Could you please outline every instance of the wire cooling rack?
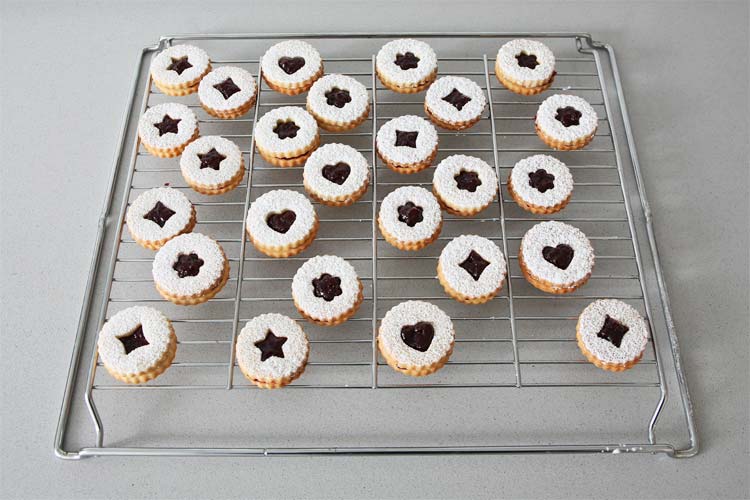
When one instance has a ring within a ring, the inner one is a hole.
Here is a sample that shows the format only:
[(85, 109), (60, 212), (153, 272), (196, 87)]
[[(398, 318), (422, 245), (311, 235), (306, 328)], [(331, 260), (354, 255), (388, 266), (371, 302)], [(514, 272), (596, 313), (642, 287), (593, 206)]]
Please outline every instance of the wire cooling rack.
[[(507, 453), (536, 452), (650, 452), (685, 458), (698, 452), (698, 442), (691, 407), (614, 53), (610, 46), (593, 41), (588, 34), (548, 33), (377, 34), (184, 35), (163, 37), (139, 56), (98, 234), (55, 440), (55, 455), (70, 459), (101, 455), (259, 456), (304, 454)], [(371, 159), (373, 181), (367, 194), (350, 208), (316, 206), (322, 226), (313, 245), (300, 256), (274, 260), (257, 252), (244, 236), (244, 216), (250, 203), (268, 190), (282, 188), (303, 191), (300, 168), (279, 168), (266, 164), (254, 148), (253, 123), (268, 110), (281, 105), (304, 105), (305, 96), (289, 97), (274, 92), (262, 82), (258, 60), (269, 45), (288, 38), (308, 39), (322, 53), (326, 71), (347, 74), (363, 82), (371, 92), (371, 116), (361, 127), (346, 133), (322, 133), (322, 141), (349, 143)], [(489, 104), (479, 124), (464, 132), (441, 131), (438, 160), (456, 152), (480, 157), (495, 167), (502, 186), (494, 205), (470, 219), (447, 215), (440, 239), (421, 252), (400, 252), (383, 241), (375, 224), (379, 201), (398, 185), (431, 185), (432, 169), (408, 176), (393, 173), (378, 160), (374, 147), (375, 132), (387, 120), (403, 114), (423, 114), (424, 93), (400, 96), (383, 87), (374, 75), (374, 55), (387, 38), (410, 37), (426, 39), (438, 53), (440, 75), (463, 75), (477, 82), (487, 93)], [(298, 266), (313, 255), (333, 253), (353, 262), (365, 286), (365, 301), (356, 315), (342, 326), (331, 328), (303, 324), (313, 346), (305, 375), (281, 391), (260, 391), (242, 377), (235, 362), (234, 341), (245, 322), (259, 313), (277, 311), (298, 318), (290, 293), (291, 279)], [(232, 267), (229, 282), (217, 297), (200, 306), (180, 307), (163, 300), (153, 287), (150, 270), (153, 253), (138, 246), (123, 227), (127, 204), (145, 189), (167, 184), (186, 193), (197, 208), (197, 232), (208, 234), (223, 245)], [(168, 101), (184, 102), (196, 111), (202, 135), (219, 134), (239, 143), (248, 167), (245, 181), (231, 193), (212, 197), (194, 193), (180, 176), (177, 160), (151, 157), (137, 142), (136, 120), (149, 106)], [(150, 82), (147, 68), (152, 56), (173, 43), (195, 43), (209, 52), (214, 66), (233, 64), (250, 70), (261, 84), (256, 106), (244, 117), (230, 121), (213, 119), (200, 108), (196, 95), (178, 98), (162, 95)], [(121, 308), (145, 303), (160, 308), (173, 322), (180, 342), (173, 366), (159, 378), (142, 386), (122, 385), (101, 369), (94, 345), (102, 323)], [(378, 355), (376, 340), (378, 321), (390, 307), (408, 298), (434, 301), (453, 318), (457, 335), (455, 352), (446, 367), (430, 377), (415, 379), (394, 372)], [(521, 277), (516, 258), (521, 237), (536, 222), (550, 219), (566, 221), (584, 230), (594, 247), (598, 263), (588, 284), (571, 295), (554, 296), (537, 291)], [(575, 343), (576, 316), (590, 301), (606, 297), (625, 299), (648, 319), (653, 336), (642, 361), (628, 372), (614, 374), (598, 370), (582, 358)], [(434, 275), (437, 258), (447, 241), (461, 234), (478, 234), (496, 241), (508, 259), (509, 279), (498, 298), (482, 306), (461, 305), (444, 294)], [(506, 193), (505, 182), (515, 161), (534, 153), (550, 153), (569, 165), (577, 185), (570, 205), (555, 216), (534, 216), (519, 209)], [(595, 141), (582, 151), (552, 152), (535, 135), (532, 118), (542, 99), (554, 92), (574, 93), (590, 101), (601, 119)], [(522, 36), (542, 39), (556, 52), (558, 72), (552, 89), (539, 96), (520, 97), (501, 87), (493, 73), (494, 55), (505, 41)]]

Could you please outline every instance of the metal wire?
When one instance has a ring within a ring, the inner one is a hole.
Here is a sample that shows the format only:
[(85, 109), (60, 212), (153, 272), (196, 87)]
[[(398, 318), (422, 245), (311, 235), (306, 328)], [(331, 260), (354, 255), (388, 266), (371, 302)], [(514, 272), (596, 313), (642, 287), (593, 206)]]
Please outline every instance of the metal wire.
[[(472, 315), (474, 309), (452, 319), (455, 323), (474, 322), (490, 326), (478, 337), (456, 339), (457, 344), (486, 343), (511, 346), (512, 359), (449, 360), (450, 369), (477, 366), (513, 366), (513, 378), (506, 381), (432, 382), (428, 379), (384, 383), (379, 380), (380, 361), (377, 348), (377, 326), (385, 310), (379, 310), (379, 301), (389, 307), (399, 301), (417, 299), (446, 303), (452, 300), (445, 295), (402, 293), (399, 288), (381, 292), (377, 284), (436, 281), (434, 274), (381, 272), (378, 263), (401, 264), (403, 269), (420, 262), (434, 263), (438, 255), (395, 254), (385, 248), (377, 227), (377, 211), (382, 198), (377, 191), (405, 185), (432, 185), (427, 181), (391, 180), (375, 151), (375, 135), (381, 123), (394, 117), (392, 107), (422, 105), (420, 95), (409, 101), (394, 101), (375, 76), (375, 57), (327, 58), (340, 64), (369, 63), (370, 71), (344, 71), (353, 76), (367, 77), (371, 98), (370, 129), (330, 135), (340, 141), (370, 138), (370, 144), (357, 150), (372, 155), (372, 181), (368, 196), (356, 203), (370, 214), (360, 217), (320, 217), (320, 221), (333, 229), (333, 235), (320, 235), (315, 242), (335, 244), (337, 254), (351, 261), (370, 264), (369, 276), (364, 275), (366, 304), (350, 322), (370, 325), (370, 338), (312, 339), (310, 343), (369, 347), (369, 361), (333, 360), (310, 360), (309, 367), (359, 367), (370, 370), (369, 384), (333, 383), (322, 378), (319, 383), (305, 383), (303, 379), (288, 386), (292, 389), (387, 389), (558, 388), (577, 387), (658, 389), (659, 396), (647, 429), (648, 442), (632, 445), (550, 445), (546, 446), (333, 448), (339, 454), (423, 453), (483, 453), (559, 451), (580, 452), (619, 450), (666, 453), (675, 456), (689, 456), (698, 450), (684, 375), (677, 372), (692, 447), (684, 450), (657, 441), (653, 430), (666, 400), (667, 386), (655, 339), (651, 346), (653, 358), (640, 361), (641, 373), (653, 373), (653, 377), (636, 380), (607, 380), (575, 381), (561, 380), (522, 381), (524, 366), (589, 366), (583, 359), (521, 359), (518, 346), (548, 343), (572, 343), (575, 338), (521, 337), (518, 324), (555, 321), (574, 322), (577, 316), (549, 313), (543, 305), (575, 303), (608, 297), (643, 303), (649, 324), (653, 326), (652, 310), (637, 238), (636, 223), (628, 202), (620, 150), (614, 125), (610, 123), (610, 108), (599, 51), (587, 35), (532, 34), (537, 37), (556, 36), (576, 41), (580, 53), (592, 57), (557, 58), (558, 63), (592, 64), (596, 71), (559, 71), (557, 76), (594, 77), (597, 85), (552, 86), (553, 90), (599, 92), (591, 101), (597, 108), (605, 129), (596, 134), (604, 141), (568, 156), (571, 170), (617, 172), (617, 180), (576, 182), (577, 188), (616, 189), (620, 195), (578, 195), (570, 202), (572, 214), (557, 214), (556, 220), (595, 225), (587, 234), (593, 242), (618, 244), (617, 249), (597, 253), (597, 260), (635, 264), (638, 272), (594, 273), (591, 282), (604, 284), (621, 280), (637, 284), (639, 292), (603, 293), (554, 296), (514, 292), (514, 284), (524, 283), (524, 278), (513, 270), (517, 255), (512, 245), (522, 237), (507, 234), (507, 223), (533, 223), (543, 218), (506, 215), (506, 207), (515, 204), (498, 193), (496, 217), (488, 210), (473, 219), (445, 215), (445, 231), (468, 220), (486, 230), (485, 236), (501, 245), (510, 271), (505, 290), (493, 303), (501, 310)], [(161, 391), (254, 389), (247, 381), (235, 382), (235, 344), (240, 325), (249, 320), (243, 313), (246, 304), (270, 309), (292, 302), (290, 295), (256, 294), (258, 287), (291, 281), (291, 275), (253, 275), (272, 263), (287, 262), (296, 265), (310, 257), (302, 256), (274, 259), (249, 251), (245, 234), (245, 219), (199, 212), (198, 225), (236, 227), (235, 236), (216, 238), (222, 245), (237, 245), (238, 252), (228, 257), (233, 269), (227, 290), (234, 288), (234, 294), (223, 293), (209, 302), (232, 304), (230, 317), (174, 319), (175, 325), (232, 325), (230, 338), (181, 340), (179, 345), (227, 347), (227, 361), (182, 360), (178, 357), (170, 369), (182, 371), (211, 368), (225, 370), (226, 378), (223, 383), (177, 384), (157, 381), (141, 386), (124, 385), (97, 373), (101, 364), (92, 348), (83, 396), (96, 433), (95, 445), (71, 453), (62, 447), (85, 331), (84, 318), (93, 299), (88, 289), (56, 437), (55, 453), (63, 458), (103, 455), (220, 455), (327, 454), (332, 448), (195, 449), (120, 448), (104, 445), (104, 427), (93, 395), (98, 391)], [(97, 249), (89, 281), (102, 272), (106, 277), (96, 328), (97, 332), (109, 314), (110, 306), (167, 302), (149, 293), (121, 291), (121, 287), (134, 287), (152, 282), (149, 274), (119, 275), (122, 266), (150, 263), (153, 258), (135, 256), (129, 251), (138, 247), (124, 229), (124, 216), (132, 196), (159, 184), (140, 175), (175, 176), (180, 168), (152, 165), (135, 138), (120, 207), (116, 215), (113, 243), (108, 266), (100, 271)], [(465, 147), (439, 147), (440, 154), (462, 153), (490, 155), (502, 188), (512, 162), (503, 162), (513, 153), (549, 153), (547, 148), (507, 146), (506, 140), (534, 136), (535, 132), (506, 131), (506, 122), (534, 120), (529, 114), (496, 113), (496, 107), (539, 105), (540, 97), (518, 102), (508, 99), (506, 90), (495, 81), (486, 55), (479, 57), (453, 57), (440, 60), (467, 63), (465, 70), (450, 72), (483, 80), (482, 86), (488, 96), (488, 111), (482, 118), (490, 130), (469, 130), (457, 135), (485, 142)], [(249, 140), (249, 148), (241, 151), (247, 158), (248, 176), (238, 189), (245, 189), (245, 202), (207, 199), (193, 202), (200, 210), (248, 209), (256, 190), (304, 188), (301, 182), (256, 182), (254, 173), (278, 172), (279, 168), (264, 164), (256, 150), (252, 126), (257, 120), (260, 109), (284, 105), (301, 106), (301, 102), (277, 99), (266, 102), (262, 75), (258, 66), (259, 91), (253, 116), (231, 121), (243, 125), (249, 133), (221, 134), (231, 139)], [(141, 99), (141, 113), (160, 92), (148, 80)], [(257, 59), (219, 59), (212, 62), (257, 66)], [(516, 314), (518, 305), (532, 303), (537, 314)], [(357, 243), (370, 243), (370, 255), (354, 252)], [(607, 234), (616, 224), (625, 224), (628, 234)], [(226, 122), (216, 118), (198, 118), (201, 126)], [(169, 180), (172, 188), (190, 190), (189, 185)], [(457, 136), (454, 132), (440, 132), (441, 140)], [(136, 100), (137, 72), (129, 111)], [(180, 37), (163, 38), (160, 49)], [(676, 337), (670, 344), (677, 365)], [(442, 234), (437, 241), (450, 241), (454, 236)], [(498, 37), (494, 34), (462, 35), (470, 37)], [(379, 113), (379, 106), (389, 106), (389, 113)], [(667, 297), (659, 280), (662, 301)], [(156, 51), (157, 46), (143, 50), (145, 54)], [(116, 162), (117, 167), (123, 149), (121, 145)], [(124, 145), (127, 122), (121, 137)], [(219, 39), (241, 39), (239, 35)], [(633, 156), (631, 137), (627, 143)], [(299, 171), (301, 166), (284, 170)]]

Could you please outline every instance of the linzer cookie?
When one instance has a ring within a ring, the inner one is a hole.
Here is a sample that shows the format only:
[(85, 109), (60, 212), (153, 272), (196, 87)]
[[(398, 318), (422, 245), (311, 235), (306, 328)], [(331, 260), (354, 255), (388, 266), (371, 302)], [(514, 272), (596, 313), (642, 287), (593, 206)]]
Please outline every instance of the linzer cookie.
[(198, 95), (202, 108), (211, 115), (223, 119), (231, 119), (240, 117), (250, 110), (255, 102), (257, 94), (257, 87), (254, 77), (247, 71), (238, 67), (225, 66), (215, 69), (207, 74), (200, 82), (198, 90)]
[(306, 334), (297, 322), (286, 316), (274, 313), (260, 315), (249, 321), (243, 328), (238, 336), (236, 347), (237, 360), (241, 371), (248, 380), (259, 387), (271, 389), (283, 387), (299, 377), (304, 372), (309, 354), (309, 344)]
[(306, 42), (298, 40), (288, 40), (274, 45), (264, 54), (261, 60), (262, 74), (265, 81), (271, 88), (281, 93), (289, 95), (297, 95), (308, 90), (316, 80), (323, 75), (323, 64), (319, 53), (313, 46)]
[(370, 107), (368, 91), (363, 84), (351, 77), (338, 74), (331, 74), (321, 78), (314, 83), (307, 96), (306, 106), (309, 113), (315, 117), (321, 127), (326, 130), (338, 132), (350, 130), (358, 126), (367, 119)]
[(535, 95), (547, 90), (551, 85), (556, 74), (555, 69), (555, 58), (551, 50), (541, 42), (524, 39), (517, 39), (506, 43), (498, 51), (495, 64), (495, 72), (499, 82), (512, 92), (523, 95)]
[(274, 190), (266, 193), (257, 198), (251, 205), (248, 211), (246, 221), (246, 230), (248, 237), (258, 251), (272, 257), (288, 257), (298, 254), (311, 245), (318, 231), (318, 218), (310, 201), (300, 192), (288, 190)]
[(229, 265), (223, 249), (216, 241), (200, 233), (182, 234), (169, 241), (157, 252), (152, 267), (152, 273), (156, 288), (165, 299), (180, 305), (194, 305), (202, 303), (214, 297), (225, 285), (229, 275)]
[(325, 326), (334, 326), (342, 323), (355, 314), (363, 300), (363, 287), (352, 265), (340, 257), (329, 255), (315, 256), (303, 264), (295, 273), (292, 283), (292, 293), (295, 305), (302, 316), (314, 323)]
[(153, 83), (160, 91), (168, 95), (177, 96), (187, 95), (198, 91), (198, 86), (202, 78), (211, 70), (211, 66), (208, 54), (200, 48), (189, 45), (176, 45), (166, 49), (153, 58), (150, 67), (150, 72)]
[(432, 122), (443, 128), (453, 130), (464, 130), (474, 125), (480, 120), (487, 103), (484, 90), (476, 83), (468, 78), (453, 76), (446, 76), (440, 78), (433, 83), (427, 91), (424, 105), (426, 114)]
[(381, 126), (376, 137), (376, 145), (377, 153), (390, 169), (396, 172), (407, 174), (418, 172), (430, 166), (437, 153), (438, 145), (438, 135), (433, 125), (423, 118), (413, 115), (405, 115), (393, 119)]
[(320, 145), (320, 139), (318, 125), (315, 119), (301, 107), (288, 106), (273, 109), (261, 117), (255, 127), (255, 144), (261, 156), (270, 164), (281, 167), (299, 166), (303, 165), (312, 152)]
[(388, 364), (397, 371), (414, 377), (429, 375), (443, 367), (452, 354), (455, 336), (453, 324), (449, 316), (434, 304), (421, 301), (407, 301), (399, 304), (390, 309), (382, 319), (378, 332), (378, 345), (381, 353)]
[(305, 164), (303, 175), (304, 186), (311, 198), (329, 206), (345, 206), (350, 205), (360, 198), (368, 189), (369, 181), (369, 166), (365, 157), (355, 149), (348, 145), (335, 143), (324, 145), (316, 150), (310, 157)]
[(379, 51), (376, 57), (376, 72), (380, 80), (387, 88), (400, 93), (415, 93), (423, 91), (435, 80), (437, 73), (437, 58), (434, 51), (427, 43), (412, 39), (398, 39), (386, 43)]
[(439, 204), (433, 194), (424, 188), (413, 186), (403, 186), (389, 193), (382, 201), (378, 215), (378, 226), (385, 240), (392, 245), (402, 250), (419, 250), (425, 247), (437, 239), (442, 227), (442, 218)]
[(590, 303), (580, 315), (577, 325), (577, 340), (579, 348), (586, 358), (597, 367), (609, 371), (617, 372), (629, 369), (639, 362), (642, 357), (649, 338), (649, 330), (646, 322), (636, 309), (623, 301), (612, 299), (603, 299)]
[(535, 128), (538, 136), (549, 146), (558, 150), (575, 150), (583, 148), (592, 141), (598, 126), (598, 117), (591, 105), (585, 100), (577, 96), (560, 94), (556, 94), (544, 100), (538, 109), (535, 119)]
[(433, 192), (443, 208), (451, 214), (465, 216), (473, 216), (486, 208), (493, 202), (498, 190), (498, 181), (494, 169), (481, 159), (464, 155), (452, 155), (444, 159), (437, 166), (433, 178)]
[(211, 195), (221, 194), (231, 191), (239, 185), (244, 177), (245, 170), (243, 157), (240, 149), (233, 141), (217, 136), (203, 136), (194, 141), (186, 147), (180, 159), (180, 170), (187, 183), (196, 191), (202, 194)]
[(558, 221), (550, 221), (536, 224), (522, 238), (518, 256), (519, 265), (527, 281), (540, 290), (555, 294), (563, 294), (573, 292), (587, 282), (591, 275), (595, 259), (593, 249), (586, 235), (576, 227)]
[(149, 108), (141, 117), (139, 121), (138, 132), (139, 138), (145, 149), (154, 156), (168, 158), (180, 155), (187, 145), (198, 137), (199, 133), (197, 117), (186, 105), (175, 103), (164, 103)]
[(508, 191), (511, 196), (521, 208), (535, 214), (550, 214), (558, 212), (564, 208), (570, 200), (573, 190), (573, 178), (567, 166), (559, 160), (547, 155), (534, 155), (523, 159), (516, 163), (508, 177), (507, 186)]
[(497, 245), (489, 239), (474, 235), (462, 235), (452, 240), (442, 251), (438, 261), (437, 271), (438, 279), (448, 295), (460, 302), (471, 304), (481, 304), (489, 301), (498, 294), (503, 285), (506, 274), (506, 263), (504, 255)]
[(196, 223), (196, 213), (192, 204), (186, 196), (176, 189), (165, 187), (148, 190), (139, 195), (129, 206), (126, 216), (126, 223), (131, 236), (139, 245), (152, 250), (158, 250), (168, 241), (178, 235), (192, 231)]
[(97, 346), (99, 358), (107, 370), (114, 378), (129, 384), (140, 384), (156, 378), (170, 366), (175, 356), (177, 345), (177, 339), (171, 322), (159, 311), (151, 307), (135, 306), (120, 311), (110, 318), (104, 325), (99, 335)]

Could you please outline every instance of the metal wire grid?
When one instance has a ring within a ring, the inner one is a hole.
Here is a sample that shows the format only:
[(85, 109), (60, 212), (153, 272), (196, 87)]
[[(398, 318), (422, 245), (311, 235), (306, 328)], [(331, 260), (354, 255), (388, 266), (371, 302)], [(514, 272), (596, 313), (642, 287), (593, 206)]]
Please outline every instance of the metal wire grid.
[[(369, 141), (366, 148), (359, 142), (354, 147), (371, 157), (372, 181), (369, 193), (355, 204), (353, 217), (340, 208), (333, 216), (321, 215), (321, 224), (336, 227), (334, 236), (319, 235), (316, 241), (341, 246), (336, 253), (358, 265), (365, 288), (365, 302), (351, 322), (370, 326), (369, 338), (311, 337), (312, 351), (329, 343), (337, 349), (368, 350), (367, 359), (347, 360), (336, 358), (309, 362), (306, 374), (288, 388), (343, 388), (519, 387), (629, 387), (655, 391), (655, 409), (648, 425), (649, 442), (645, 451), (671, 451), (655, 447), (654, 428), (666, 398), (663, 368), (653, 341), (640, 367), (651, 372), (647, 379), (625, 380), (619, 378), (523, 380), (525, 366), (589, 366), (584, 359), (525, 359), (519, 355), (519, 346), (526, 343), (574, 343), (576, 339), (519, 336), (519, 323), (531, 322), (575, 321), (576, 315), (549, 313), (543, 309), (520, 315), (516, 313), (518, 301), (530, 301), (537, 304), (598, 299), (604, 295), (580, 293), (561, 296), (513, 292), (514, 283), (524, 284), (515, 264), (518, 256), (511, 245), (519, 243), (520, 235), (509, 235), (505, 224), (532, 224), (546, 218), (506, 215), (506, 208), (514, 206), (501, 189), (494, 205), (470, 220), (484, 231), (471, 231), (497, 241), (506, 256), (509, 273), (504, 289), (492, 303), (500, 304), (503, 312), (463, 306), (461, 315), (452, 315), (457, 325), (457, 351), (463, 345), (496, 343), (510, 347), (511, 359), (451, 359), (444, 371), (475, 367), (512, 366), (505, 379), (489, 381), (474, 373), (458, 382), (438, 377), (415, 381), (407, 377), (396, 377), (379, 357), (376, 340), (378, 322), (390, 306), (403, 300), (420, 299), (446, 304), (453, 301), (444, 294), (414, 294), (407, 284), (394, 288), (393, 283), (435, 281), (434, 268), (438, 256), (392, 252), (379, 234), (376, 221), (380, 190), (390, 190), (402, 185), (431, 185), (430, 178), (394, 175), (380, 162), (375, 151), (375, 134), (383, 122), (408, 111), (398, 111), (422, 103), (423, 95), (396, 96), (380, 84), (375, 75), (374, 56), (330, 59), (341, 73), (366, 79), (372, 102), (370, 119), (352, 133), (322, 133), (323, 142)], [(262, 80), (258, 60), (213, 60), (217, 64), (254, 66), (260, 90), (252, 116), (231, 121), (246, 128), (246, 133), (220, 135), (237, 140), (249, 140), (249, 147), (243, 150), (249, 176), (237, 189), (244, 189), (244, 201), (226, 201), (222, 198), (197, 201), (199, 230), (213, 236), (211, 228), (225, 227), (228, 235), (215, 238), (224, 246), (238, 247), (237, 253), (227, 250), (232, 269), (225, 292), (208, 303), (229, 303), (231, 314), (175, 319), (180, 337), (180, 327), (192, 324), (231, 324), (230, 339), (181, 339), (179, 347), (221, 346), (226, 349), (225, 361), (180, 360), (180, 350), (171, 370), (182, 372), (207, 368), (225, 369), (223, 381), (214, 376), (210, 383), (171, 383), (158, 380), (143, 386), (123, 385), (104, 375), (99, 378), (96, 351), (91, 356), (85, 399), (96, 430), (96, 450), (107, 450), (103, 445), (103, 425), (93, 396), (97, 391), (190, 390), (255, 389), (237, 372), (234, 346), (240, 327), (255, 314), (277, 310), (292, 300), (287, 288), (295, 270), (310, 254), (283, 259), (267, 258), (246, 244), (244, 215), (253, 199), (267, 189), (302, 189), (300, 167), (283, 169), (297, 180), (272, 178), (279, 168), (265, 164), (255, 149), (252, 125), (266, 109), (283, 105), (304, 105), (304, 98), (282, 97), (270, 90)], [(598, 261), (634, 262), (638, 272), (600, 274), (595, 271), (591, 282), (611, 283), (614, 290), (621, 279), (635, 283), (638, 293), (605, 295), (639, 303), (650, 324), (651, 318), (635, 232), (622, 177), (620, 157), (610, 126), (600, 127), (597, 137), (606, 141), (569, 154), (567, 162), (573, 171), (616, 170), (617, 180), (577, 182), (576, 187), (618, 188), (622, 197), (574, 198), (570, 205), (580, 205), (590, 213), (568, 216), (564, 211), (553, 219), (579, 224), (627, 224), (627, 235), (588, 234), (593, 243), (615, 241), (631, 250), (621, 254), (597, 254)], [(496, 82), (486, 55), (480, 57), (442, 58), (439, 64), (456, 63), (468, 69), (448, 72), (478, 80), (489, 100), (481, 125), (460, 133), (441, 131), (440, 155), (460, 153), (482, 155), (494, 166), (503, 187), (512, 163), (500, 162), (509, 153), (550, 153), (547, 147), (513, 147), (498, 143), (503, 139), (536, 135), (533, 131), (508, 130), (507, 122), (532, 122), (530, 114), (508, 114), (496, 110), (517, 106), (538, 106), (542, 99), (519, 101), (496, 98), (506, 90)], [(152, 256), (132, 257), (122, 249), (135, 244), (123, 230), (125, 210), (139, 190), (164, 183), (158, 176), (179, 171), (172, 162), (168, 168), (143, 166), (147, 153), (137, 149), (130, 162), (125, 193), (119, 212), (116, 244), (107, 269), (105, 297), (99, 313), (98, 330), (114, 308), (140, 303), (165, 303), (164, 299), (150, 294), (113, 295), (113, 287), (151, 285), (150, 273), (118, 275), (118, 266), (151, 262)], [(609, 108), (600, 63), (593, 50), (580, 47), (581, 57), (558, 59), (558, 77), (595, 76), (598, 84), (556, 87), (552, 90), (590, 91), (599, 96), (591, 103), (601, 110), (600, 123), (608, 124)], [(336, 376), (319, 376), (306, 381), (309, 372), (319, 369), (367, 369), (369, 376), (354, 383)], [(383, 273), (378, 266), (400, 264), (404, 270), (423, 263), (433, 267), (432, 274)], [(461, 337), (463, 323), (488, 322), (495, 328), (485, 328), (480, 336)], [(203, 212), (242, 208), (240, 218), (202, 218)], [(139, 109), (142, 113), (160, 97), (149, 81)], [(589, 153), (609, 154), (614, 161), (591, 165), (586, 159)], [(370, 243), (370, 253), (347, 254), (347, 245)], [(155, 175), (158, 182), (142, 186), (133, 181), (137, 174)], [(445, 214), (445, 227), (465, 225), (468, 219)], [(471, 146), (442, 147), (443, 141), (471, 139)], [(600, 206), (615, 207), (617, 215), (598, 216), (593, 212)], [(562, 70), (568, 62), (593, 68), (583, 72)], [(286, 286), (286, 293), (265, 294), (258, 288)], [(262, 271), (284, 263), (284, 271), (267, 277)], [(199, 117), (200, 127), (225, 121), (206, 117)], [(261, 175), (270, 173), (270, 182), (256, 182)], [(447, 241), (459, 233), (441, 235), (438, 241)], [(365, 448), (348, 451), (355, 453), (378, 452)], [(189, 190), (188, 185), (174, 183), (172, 187)], [(319, 215), (327, 209), (316, 203)], [(391, 292), (379, 293), (379, 284)], [(368, 71), (356, 70), (369, 63)], [(576, 452), (575, 446), (564, 449)]]

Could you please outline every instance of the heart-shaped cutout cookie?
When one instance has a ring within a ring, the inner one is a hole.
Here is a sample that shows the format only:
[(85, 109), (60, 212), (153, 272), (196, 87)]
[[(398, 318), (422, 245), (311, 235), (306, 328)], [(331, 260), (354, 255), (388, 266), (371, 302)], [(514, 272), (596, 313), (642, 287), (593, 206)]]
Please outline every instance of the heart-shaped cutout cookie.
[(545, 246), (542, 251), (543, 258), (550, 263), (563, 270), (567, 269), (573, 259), (574, 251), (569, 245), (563, 244), (559, 244), (555, 247)]
[(294, 223), (296, 219), (296, 212), (289, 210), (284, 210), (283, 212), (271, 214), (267, 217), (266, 221), (268, 226), (275, 231), (284, 234), (287, 232)]
[(411, 348), (421, 352), (426, 352), (429, 348), (434, 337), (434, 328), (432, 324), (428, 322), (420, 321), (413, 325), (404, 325), (401, 329), (401, 337), (404, 343)]
[(331, 182), (342, 185), (350, 175), (351, 169), (347, 163), (343, 162), (339, 162), (333, 165), (325, 165), (322, 170), (322, 176)]
[(293, 74), (303, 67), (305, 64), (305, 59), (301, 57), (288, 57), (284, 56), (284, 57), (279, 58), (278, 63), (279, 67), (286, 73), (289, 75)]

